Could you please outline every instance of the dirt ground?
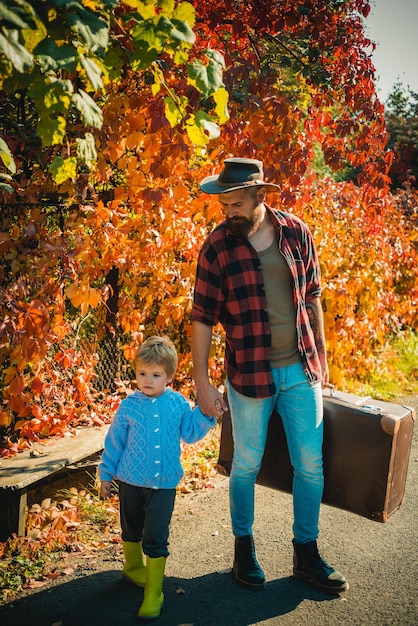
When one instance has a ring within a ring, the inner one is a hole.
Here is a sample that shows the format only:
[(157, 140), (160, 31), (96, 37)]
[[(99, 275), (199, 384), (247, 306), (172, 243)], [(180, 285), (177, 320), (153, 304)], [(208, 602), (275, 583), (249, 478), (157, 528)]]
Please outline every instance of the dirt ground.
[[(170, 549), (164, 585), (165, 605), (157, 626), (271, 626), (275, 625), (414, 626), (418, 623), (417, 583), (418, 579), (418, 536), (417, 532), (418, 490), (418, 431), (415, 427), (404, 503), (385, 525), (324, 505), (321, 514), (319, 547), (323, 557), (344, 573), (350, 584), (350, 590), (340, 596), (329, 596), (317, 591), (307, 583), (293, 580), (291, 538), (292, 496), (260, 486), (256, 487), (256, 518), (254, 533), (258, 557), (266, 575), (267, 586), (264, 592), (249, 592), (237, 586), (230, 572), (233, 550), (228, 507), (228, 478), (219, 476), (212, 491), (178, 497), (171, 528)], [(120, 544), (109, 543), (106, 548), (90, 553), (69, 555), (64, 575), (37, 589), (27, 590), (12, 602), (0, 608), (0, 625), (5, 626), (120, 626), (133, 624), (143, 591), (127, 584), (120, 579), (123, 560)], [(399, 401), (418, 410), (418, 395)]]

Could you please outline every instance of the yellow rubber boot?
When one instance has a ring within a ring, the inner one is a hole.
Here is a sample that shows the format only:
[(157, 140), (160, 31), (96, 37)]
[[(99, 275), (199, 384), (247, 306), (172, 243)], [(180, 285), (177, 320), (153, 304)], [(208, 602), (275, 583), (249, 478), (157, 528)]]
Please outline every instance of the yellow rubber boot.
[(130, 542), (122, 541), (123, 550), (125, 558), (125, 564), (122, 573), (124, 579), (128, 582), (141, 587), (145, 587), (146, 581), (146, 567), (144, 563), (142, 548), (142, 542)]
[(162, 591), (165, 567), (166, 563), (166, 557), (151, 558), (147, 556), (146, 573), (146, 582), (143, 602), (138, 612), (138, 621), (148, 621), (158, 619), (164, 602), (164, 595)]

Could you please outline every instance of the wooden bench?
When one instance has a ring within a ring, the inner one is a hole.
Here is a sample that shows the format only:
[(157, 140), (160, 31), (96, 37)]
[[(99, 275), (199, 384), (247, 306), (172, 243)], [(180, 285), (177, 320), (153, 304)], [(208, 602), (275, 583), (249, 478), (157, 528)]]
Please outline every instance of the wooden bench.
[(1, 459), (0, 474), (0, 541), (4, 541), (14, 533), (22, 537), (25, 533), (25, 527), (27, 504), (27, 495), (29, 490), (35, 488), (44, 480), (75, 464), (85, 460), (103, 450), (104, 441), (109, 425), (100, 427), (80, 429), (76, 435), (68, 435), (56, 440), (47, 440), (42, 444), (36, 444), (36, 449), (43, 454), (39, 456), (32, 456), (30, 450), (20, 453), (14, 457)]

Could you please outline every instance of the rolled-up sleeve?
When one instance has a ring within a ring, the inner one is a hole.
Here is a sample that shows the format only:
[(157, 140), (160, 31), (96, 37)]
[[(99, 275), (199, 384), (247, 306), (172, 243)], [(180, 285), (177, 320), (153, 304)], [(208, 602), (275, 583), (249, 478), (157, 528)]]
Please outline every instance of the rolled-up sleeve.
[(213, 326), (217, 324), (219, 320), (219, 315), (223, 305), (224, 301), (221, 285), (221, 274), (215, 249), (206, 242), (199, 254), (196, 274), (196, 278), (194, 292), (194, 298), (191, 316), (192, 321), (197, 321), (207, 325)]

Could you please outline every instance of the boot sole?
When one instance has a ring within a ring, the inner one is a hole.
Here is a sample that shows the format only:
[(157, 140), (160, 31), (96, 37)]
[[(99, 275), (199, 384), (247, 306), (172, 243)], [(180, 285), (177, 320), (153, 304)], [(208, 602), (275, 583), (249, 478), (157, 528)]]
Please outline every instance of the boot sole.
[(343, 583), (340, 587), (335, 587), (324, 585), (320, 583), (308, 574), (294, 570), (293, 573), (293, 577), (299, 580), (307, 581), (311, 583), (319, 590), (326, 593), (338, 595), (343, 592), (348, 590), (349, 588), (348, 582)]
[(160, 608), (160, 613), (159, 611), (158, 615), (152, 616), (143, 616), (137, 615), (136, 620), (139, 623), (146, 623), (148, 622), (157, 620), (160, 616), (164, 605), (164, 601)]
[(261, 583), (251, 583), (242, 579), (240, 579), (234, 571), (232, 573), (235, 579), (239, 585), (243, 587), (252, 591), (262, 591), (265, 589), (266, 585), (266, 580)]
[(125, 574), (122, 573), (122, 577), (123, 581), (133, 586), (135, 586), (141, 588), (145, 588), (145, 581), (144, 583), (140, 583), (136, 582)]

